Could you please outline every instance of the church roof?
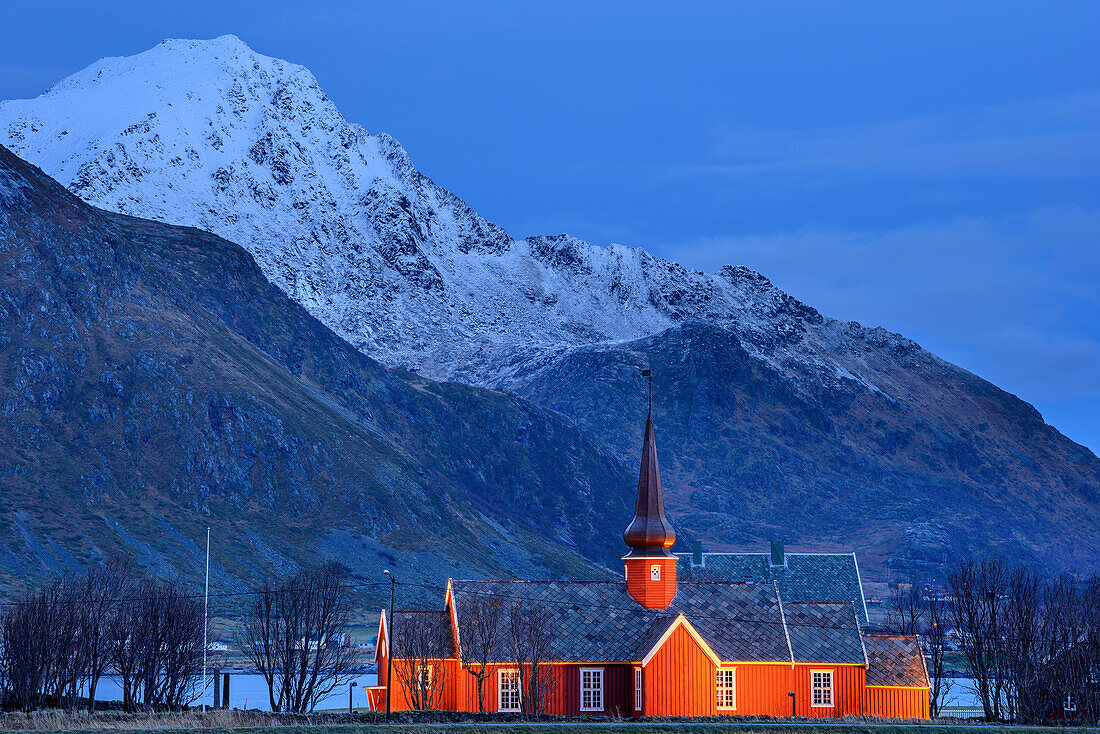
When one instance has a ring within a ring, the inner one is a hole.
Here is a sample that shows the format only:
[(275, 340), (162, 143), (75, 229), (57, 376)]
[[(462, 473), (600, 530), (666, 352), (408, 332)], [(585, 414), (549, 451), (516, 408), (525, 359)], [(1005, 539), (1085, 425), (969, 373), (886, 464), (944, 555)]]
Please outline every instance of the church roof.
[[(720, 660), (732, 662), (792, 662), (792, 648), (795, 662), (865, 663), (857, 616), (851, 605), (829, 605), (801, 604), (791, 617), (791, 605), (783, 602), (772, 584), (716, 583), (681, 583), (668, 609), (647, 609), (636, 603), (628, 593), (624, 582), (453, 581), (451, 586), (460, 633), (485, 601), (496, 598), (506, 605), (500, 624), (502, 640), (512, 605), (536, 605), (547, 611), (553, 634), (551, 644), (553, 662), (639, 662), (682, 613)], [(502, 649), (496, 662), (509, 662), (509, 651)]]
[[(852, 603), (789, 602), (784, 599), (784, 608), (793, 654), (796, 660), (810, 662), (865, 662), (865, 655), (859, 634), (835, 634), (833, 630), (858, 628), (859, 618)], [(823, 630), (830, 630), (826, 635)]]
[(918, 636), (868, 634), (863, 636), (868, 662), (866, 677), (866, 686), (895, 686), (926, 687), (930, 685)]
[(769, 553), (739, 553), (707, 552), (702, 554), (702, 565), (694, 565), (692, 553), (678, 553), (677, 576), (682, 581), (710, 581), (741, 582), (752, 581), (758, 584), (769, 584), (775, 582), (784, 601), (807, 602), (841, 602), (854, 604), (862, 625), (867, 625), (868, 621), (857, 561), (853, 553), (784, 553), (784, 565), (772, 566)]
[(394, 658), (442, 659), (455, 657), (454, 637), (450, 617), (446, 611), (430, 610), (394, 610), (392, 621), (388, 625), (391, 635)]

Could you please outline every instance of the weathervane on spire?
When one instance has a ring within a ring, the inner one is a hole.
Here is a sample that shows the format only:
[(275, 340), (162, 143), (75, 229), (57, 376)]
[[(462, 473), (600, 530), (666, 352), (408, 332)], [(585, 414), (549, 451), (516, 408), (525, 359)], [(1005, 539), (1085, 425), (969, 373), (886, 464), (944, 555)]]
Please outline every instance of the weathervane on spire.
[(652, 412), (652, 372), (651, 368), (646, 368), (641, 370), (641, 375), (647, 379), (647, 398), (649, 411)]

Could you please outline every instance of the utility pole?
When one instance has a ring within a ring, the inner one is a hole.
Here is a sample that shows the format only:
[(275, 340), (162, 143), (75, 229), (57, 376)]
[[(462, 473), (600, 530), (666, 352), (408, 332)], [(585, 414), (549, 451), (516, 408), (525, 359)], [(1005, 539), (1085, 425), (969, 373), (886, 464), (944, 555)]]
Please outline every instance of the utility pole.
[(391, 704), (392, 680), (392, 648), (394, 604), (395, 595), (396, 577), (387, 570), (383, 573), (389, 577), (391, 582), (391, 596), (389, 608), (389, 619), (386, 628), (386, 709), (387, 719), (389, 719), (392, 711)]
[(202, 712), (206, 713), (207, 677), (208, 632), (208, 624), (209, 570), (210, 548), (210, 529), (208, 525), (207, 531), (206, 548), (205, 583), (204, 598), (204, 627), (203, 650), (203, 681)]

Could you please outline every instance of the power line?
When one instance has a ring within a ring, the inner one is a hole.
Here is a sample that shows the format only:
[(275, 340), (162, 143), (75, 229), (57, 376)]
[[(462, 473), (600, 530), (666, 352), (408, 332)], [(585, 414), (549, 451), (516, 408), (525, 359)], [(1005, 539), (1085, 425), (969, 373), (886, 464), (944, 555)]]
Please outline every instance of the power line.
[[(158, 600), (164, 597), (138, 597), (124, 596), (108, 600), (103, 600), (85, 596), (78, 598), (55, 599), (50, 601), (51, 604), (87, 604), (101, 602), (111, 605), (133, 603)], [(281, 590), (276, 588), (269, 590), (253, 590), (237, 592), (222, 592), (210, 593), (208, 597), (232, 597), (257, 596), (267, 593), (277, 593)], [(317, 587), (322, 589), (355, 588), (365, 588), (383, 586), (386, 582), (359, 583), (332, 585)], [(0, 602), (0, 606), (11, 607), (37, 603), (33, 598), (20, 600)], [(203, 593), (187, 594), (173, 594), (167, 595), (174, 599), (200, 599), (204, 597)], [(43, 589), (36, 593), (42, 593)]]
[[(749, 618), (726, 615), (691, 614), (683, 612), (688, 619), (703, 619), (746, 623), (750, 624), (808, 628), (813, 629), (831, 629), (851, 631), (858, 630), (862, 632), (862, 628), (857, 621), (856, 626), (847, 626), (794, 621), (789, 621)], [(605, 605), (505, 594), (488, 591), (466, 590), (465, 593), (506, 600), (527, 601), (560, 606), (577, 607), (609, 611), (619, 611), (638, 614), (640, 608), (615, 605)], [(445, 587), (421, 583), (405, 582), (404, 585), (438, 591), (445, 591)], [(1054, 629), (1072, 632), (1080, 632), (1087, 628), (1059, 626)], [(847, 605), (851, 602), (810, 602), (808, 603)], [(676, 611), (656, 616), (677, 616), (682, 612)], [(779, 602), (786, 604), (798, 604), (804, 602)], [(999, 639), (1007, 641), (1015, 638), (1001, 637)], [(445, 610), (418, 610), (440, 612)], [(476, 581), (472, 583), (493, 583)]]

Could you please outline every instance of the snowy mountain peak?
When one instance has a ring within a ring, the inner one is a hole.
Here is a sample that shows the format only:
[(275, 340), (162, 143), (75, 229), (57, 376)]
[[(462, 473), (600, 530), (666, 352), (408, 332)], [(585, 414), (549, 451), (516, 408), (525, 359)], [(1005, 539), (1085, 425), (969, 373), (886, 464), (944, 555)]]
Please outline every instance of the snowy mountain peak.
[(754, 356), (782, 370), (794, 368), (830, 376), (864, 374), (857, 358), (837, 364), (837, 342), (860, 337), (857, 329), (831, 321), (775, 288), (766, 278), (745, 268), (725, 268), (717, 275), (702, 274), (628, 246), (599, 247), (567, 235), (515, 239), (417, 171), (404, 149), (387, 134), (372, 135), (343, 118), (306, 68), (255, 53), (235, 35), (202, 41), (172, 39), (136, 56), (104, 59), (67, 78), (36, 99), (0, 102), (0, 140), (88, 201), (106, 209), (210, 230), (247, 248), (270, 279), (344, 338), (384, 363), (414, 368), (436, 378), (457, 378), (480, 384), (508, 385), (534, 360), (585, 344), (630, 340), (654, 334), (689, 319), (701, 319), (728, 328)]

